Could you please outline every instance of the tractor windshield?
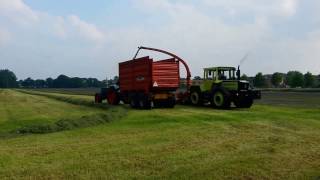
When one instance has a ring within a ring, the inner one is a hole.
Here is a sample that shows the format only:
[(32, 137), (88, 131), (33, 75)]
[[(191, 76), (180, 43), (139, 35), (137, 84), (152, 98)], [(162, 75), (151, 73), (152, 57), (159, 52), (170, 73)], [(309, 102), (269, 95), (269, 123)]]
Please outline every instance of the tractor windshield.
[(236, 80), (236, 76), (235, 69), (207, 69), (206, 71), (205, 69), (204, 75), (204, 79), (211, 80)]
[(235, 77), (235, 70), (218, 70), (218, 79), (221, 80), (233, 80), (237, 79)]

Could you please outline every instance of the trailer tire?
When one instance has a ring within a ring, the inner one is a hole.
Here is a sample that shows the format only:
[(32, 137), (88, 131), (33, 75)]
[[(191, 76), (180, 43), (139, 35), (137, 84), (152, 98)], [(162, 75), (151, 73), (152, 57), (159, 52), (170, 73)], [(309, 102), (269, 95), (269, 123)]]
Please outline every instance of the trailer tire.
[(174, 108), (174, 107), (176, 103), (175, 97), (171, 97), (173, 98), (169, 98), (166, 103), (165, 106), (167, 108)]
[(152, 105), (151, 107), (151, 100), (149, 100), (148, 96), (144, 94), (140, 94), (139, 97), (139, 107), (143, 109), (151, 109)]
[(202, 105), (202, 101), (203, 103), (200, 91), (192, 91), (190, 97), (190, 101), (192, 105)]

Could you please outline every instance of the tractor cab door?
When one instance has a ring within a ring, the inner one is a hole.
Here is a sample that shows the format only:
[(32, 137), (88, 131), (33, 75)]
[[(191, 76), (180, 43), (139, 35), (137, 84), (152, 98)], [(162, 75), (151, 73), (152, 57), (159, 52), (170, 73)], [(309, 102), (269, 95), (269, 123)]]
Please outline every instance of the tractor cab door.
[(218, 78), (218, 74), (217, 74), (218, 72), (217, 71), (209, 70), (205, 70), (204, 73), (204, 78), (203, 82), (200, 87), (201, 91), (204, 92), (210, 92), (212, 88), (212, 84), (214, 83), (218, 83), (218, 81), (220, 82)]

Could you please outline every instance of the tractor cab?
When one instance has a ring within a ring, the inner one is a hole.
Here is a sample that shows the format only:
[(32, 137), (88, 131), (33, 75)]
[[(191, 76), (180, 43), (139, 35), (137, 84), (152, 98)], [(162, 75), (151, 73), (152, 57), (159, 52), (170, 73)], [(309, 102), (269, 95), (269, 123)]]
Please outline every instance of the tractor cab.
[(204, 71), (204, 80), (224, 81), (227, 80), (237, 80), (236, 73), (237, 75), (236, 68), (232, 67), (213, 67), (211, 68), (205, 68)]

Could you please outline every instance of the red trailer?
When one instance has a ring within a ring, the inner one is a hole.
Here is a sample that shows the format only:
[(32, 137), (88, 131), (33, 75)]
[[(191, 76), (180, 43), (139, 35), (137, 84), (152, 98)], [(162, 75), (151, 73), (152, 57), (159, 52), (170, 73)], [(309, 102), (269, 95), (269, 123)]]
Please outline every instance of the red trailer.
[[(95, 95), (95, 101), (99, 103), (106, 98), (109, 104), (117, 105), (121, 101), (126, 104), (130, 104), (134, 108), (141, 108), (148, 109), (152, 107), (174, 107), (176, 100), (176, 91), (179, 87), (180, 83), (180, 62), (185, 66), (187, 73), (187, 84), (190, 85), (190, 79), (191, 75), (187, 64), (179, 57), (169, 52), (157, 49), (144, 47), (139, 47), (135, 57), (131, 60), (119, 63), (119, 78), (118, 87), (103, 88), (100, 93)], [(154, 51), (166, 54), (173, 58), (158, 61), (154, 61), (149, 56), (138, 58), (136, 58), (141, 49)]]

